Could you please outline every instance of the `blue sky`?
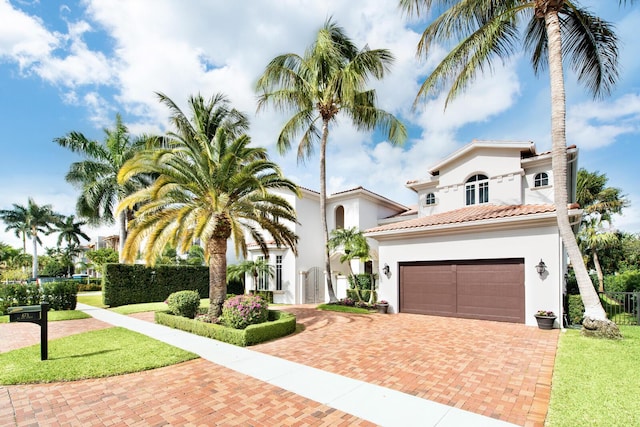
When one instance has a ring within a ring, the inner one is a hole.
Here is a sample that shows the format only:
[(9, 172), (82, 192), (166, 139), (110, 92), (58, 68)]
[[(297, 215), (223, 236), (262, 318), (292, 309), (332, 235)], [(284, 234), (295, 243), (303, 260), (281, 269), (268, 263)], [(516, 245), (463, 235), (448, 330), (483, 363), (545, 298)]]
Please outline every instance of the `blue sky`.
[[(533, 76), (527, 58), (517, 57), (505, 64), (496, 63), (493, 74), (481, 77), (443, 113), (443, 98), (434, 99), (414, 110), (410, 109), (420, 83), (445, 51), (437, 48), (427, 61), (414, 58), (421, 23), (406, 21), (397, 10), (396, 2), (291, 0), (284, 2), (144, 0), (102, 0), (58, 1), (0, 0), (0, 108), (2, 120), (0, 168), (0, 209), (10, 208), (13, 203), (26, 205), (28, 196), (40, 204), (52, 204), (55, 210), (66, 215), (73, 214), (78, 191), (63, 180), (71, 162), (81, 159), (52, 141), (73, 130), (102, 141), (104, 128), (113, 125), (116, 113), (121, 113), (132, 134), (166, 131), (166, 109), (158, 103), (153, 92), (164, 92), (183, 107), (189, 94), (225, 92), (237, 108), (249, 114), (252, 125), (250, 132), (253, 142), (268, 148), (287, 176), (306, 188), (319, 189), (317, 157), (298, 165), (294, 151), (282, 157), (272, 147), (285, 118), (270, 110), (257, 115), (253, 84), (271, 58), (285, 52), (302, 53), (328, 15), (332, 17), (358, 45), (390, 49), (397, 58), (391, 73), (382, 82), (375, 82), (380, 106), (401, 118), (412, 132), (404, 147), (393, 147), (379, 134), (361, 134), (346, 124), (332, 130), (328, 154), (328, 188), (333, 192), (361, 186), (408, 205), (415, 203), (414, 193), (404, 188), (405, 181), (424, 177), (429, 166), (473, 139), (532, 140), (540, 152), (550, 148), (548, 75)], [(593, 0), (579, 2), (596, 14), (615, 23), (620, 40), (621, 80), (610, 98), (594, 102), (567, 71), (567, 140), (580, 148), (579, 166), (606, 173), (611, 185), (620, 187), (632, 203), (613, 225), (628, 232), (640, 232), (640, 197), (638, 163), (640, 123), (640, 49), (633, 38), (640, 25), (640, 11), (637, 6), (618, 9), (612, 3)], [(0, 241), (19, 247), (20, 241), (1, 227)], [(114, 228), (87, 229), (91, 236), (117, 233)], [(53, 238), (45, 241), (45, 246), (54, 246)]]

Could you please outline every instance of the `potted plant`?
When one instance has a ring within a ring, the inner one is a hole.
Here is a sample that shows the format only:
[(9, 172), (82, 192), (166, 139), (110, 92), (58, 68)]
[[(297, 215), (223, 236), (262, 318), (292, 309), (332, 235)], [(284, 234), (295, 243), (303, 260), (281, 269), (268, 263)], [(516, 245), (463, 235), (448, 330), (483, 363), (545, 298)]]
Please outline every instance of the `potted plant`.
[(383, 314), (387, 313), (388, 308), (389, 304), (386, 300), (382, 300), (378, 302), (377, 301), (376, 306), (378, 313), (382, 313)]
[(538, 310), (535, 315), (538, 325), (539, 329), (551, 330), (557, 317), (553, 311)]

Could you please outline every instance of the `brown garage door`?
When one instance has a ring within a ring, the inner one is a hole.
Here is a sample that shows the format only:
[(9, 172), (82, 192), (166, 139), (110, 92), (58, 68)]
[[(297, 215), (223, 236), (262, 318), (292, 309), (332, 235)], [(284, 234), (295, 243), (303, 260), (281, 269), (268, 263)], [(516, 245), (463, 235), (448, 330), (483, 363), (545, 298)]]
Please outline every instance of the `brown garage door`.
[(500, 259), (493, 260), (400, 263), (400, 312), (458, 317), (524, 323), (524, 259)]

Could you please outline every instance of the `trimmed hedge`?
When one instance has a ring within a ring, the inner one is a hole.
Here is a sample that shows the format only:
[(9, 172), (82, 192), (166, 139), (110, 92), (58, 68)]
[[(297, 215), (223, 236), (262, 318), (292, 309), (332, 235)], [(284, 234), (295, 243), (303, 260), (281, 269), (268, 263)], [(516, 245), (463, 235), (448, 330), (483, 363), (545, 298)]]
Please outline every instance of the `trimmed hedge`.
[(209, 268), (205, 266), (173, 266), (163, 265), (152, 267), (141, 265), (106, 264), (103, 285), (103, 304), (113, 307), (131, 304), (165, 301), (169, 295), (175, 292), (185, 290), (193, 290), (198, 292), (201, 297), (205, 298), (209, 296)]
[(50, 310), (75, 310), (77, 303), (78, 283), (73, 280), (65, 280), (65, 281), (45, 283), (43, 287), (44, 289), (43, 300), (48, 301)]
[(78, 282), (71, 280), (60, 280), (62, 281), (50, 282), (43, 284), (44, 293), (36, 282), (24, 284), (0, 284), (0, 315), (6, 314), (8, 307), (34, 305), (38, 305), (43, 301), (48, 301), (50, 310), (75, 310), (77, 302)]
[(200, 303), (200, 297), (198, 293), (199, 292), (186, 290), (184, 291), (180, 291), (173, 293), (167, 298), (166, 302), (169, 308), (169, 312), (175, 315), (186, 317), (192, 319), (195, 317), (198, 311)]
[(584, 313), (584, 305), (582, 299), (580, 295), (568, 295), (568, 320), (570, 324), (574, 325), (578, 325), (582, 324), (583, 317)]
[(231, 328), (216, 324), (208, 323), (173, 315), (166, 312), (155, 312), (155, 322), (173, 328), (243, 347), (256, 344), (288, 335), (296, 331), (296, 318), (293, 314), (275, 310), (269, 310), (269, 317), (267, 322), (255, 325), (251, 325), (242, 330)]
[(32, 282), (27, 284), (19, 283), (0, 284), (0, 315), (5, 315), (9, 307), (17, 306), (36, 305), (41, 303), (41, 290), (36, 282)]

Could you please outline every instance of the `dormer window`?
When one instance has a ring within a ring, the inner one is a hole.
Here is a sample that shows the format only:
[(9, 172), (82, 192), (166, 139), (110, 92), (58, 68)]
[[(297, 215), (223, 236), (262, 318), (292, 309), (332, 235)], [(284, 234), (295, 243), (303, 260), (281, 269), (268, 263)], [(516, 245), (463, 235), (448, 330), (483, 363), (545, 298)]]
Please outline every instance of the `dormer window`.
[(466, 181), (465, 188), (465, 203), (467, 206), (477, 204), (489, 203), (489, 193), (488, 178), (486, 175), (478, 174), (471, 177)]
[(549, 180), (548, 175), (545, 171), (540, 173), (536, 174), (534, 178), (534, 187), (539, 187), (548, 186), (549, 184)]
[(436, 203), (436, 199), (434, 193), (429, 193), (425, 195), (425, 200), (424, 202), (425, 206), (435, 205)]

